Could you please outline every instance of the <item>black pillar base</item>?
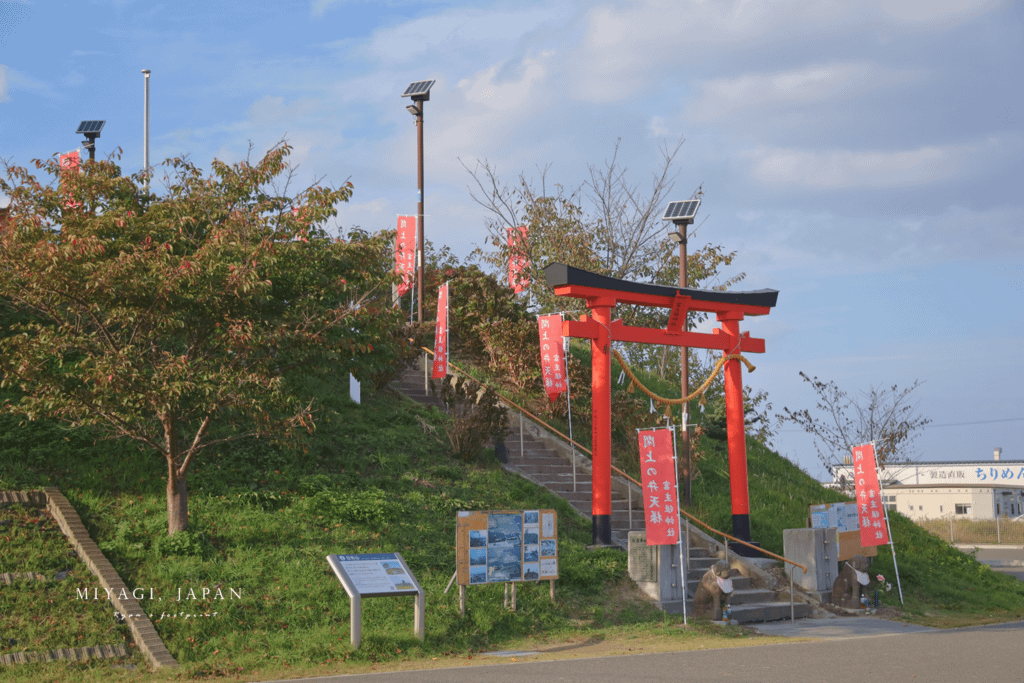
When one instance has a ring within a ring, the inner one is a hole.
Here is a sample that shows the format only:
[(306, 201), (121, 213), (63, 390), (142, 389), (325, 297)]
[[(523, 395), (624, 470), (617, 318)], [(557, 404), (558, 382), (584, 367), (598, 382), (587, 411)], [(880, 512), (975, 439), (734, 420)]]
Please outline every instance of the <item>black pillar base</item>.
[(612, 545), (611, 528), (611, 515), (592, 515), (593, 533), (593, 545), (599, 547)]
[[(760, 547), (759, 543), (751, 541), (749, 515), (738, 515), (734, 514), (732, 517), (733, 525), (733, 536), (754, 546)], [(757, 550), (746, 545), (730, 541), (729, 546), (730, 551), (743, 557), (762, 557), (763, 555)]]

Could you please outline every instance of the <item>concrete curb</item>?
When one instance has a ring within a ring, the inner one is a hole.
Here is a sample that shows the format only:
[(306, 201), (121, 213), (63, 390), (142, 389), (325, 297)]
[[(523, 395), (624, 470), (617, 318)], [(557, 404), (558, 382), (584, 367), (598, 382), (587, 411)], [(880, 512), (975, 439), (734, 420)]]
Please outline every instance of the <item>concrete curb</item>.
[(48, 662), (68, 660), (79, 661), (86, 661), (92, 659), (117, 658), (127, 657), (129, 653), (126, 647), (122, 644), (79, 648), (63, 648), (50, 650), (42, 652), (21, 652), (10, 654), (0, 655), (0, 666), (42, 662)]
[(124, 582), (90, 536), (76, 510), (57, 488), (50, 487), (41, 492), (5, 491), (0, 492), (0, 505), (5, 504), (19, 503), (46, 508), (57, 522), (62, 531), (72, 544), (80, 558), (98, 579), (117, 612), (126, 616), (126, 623), (137, 646), (154, 669), (175, 668), (179, 666), (158, 635), (151, 621)]

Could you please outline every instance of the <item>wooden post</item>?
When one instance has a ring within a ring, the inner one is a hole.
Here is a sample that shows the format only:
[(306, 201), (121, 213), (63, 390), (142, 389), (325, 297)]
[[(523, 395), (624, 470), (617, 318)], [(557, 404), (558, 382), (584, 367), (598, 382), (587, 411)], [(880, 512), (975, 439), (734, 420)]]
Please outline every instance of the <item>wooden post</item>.
[(466, 609), (466, 586), (462, 585), (459, 585), (459, 609), (460, 617), (465, 617)]
[(511, 587), (511, 611), (516, 611), (517, 607), (517, 600), (516, 602), (517, 594), (517, 584), (512, 582)]
[(550, 586), (550, 597), (553, 604), (555, 603), (555, 583), (554, 579), (549, 580)]

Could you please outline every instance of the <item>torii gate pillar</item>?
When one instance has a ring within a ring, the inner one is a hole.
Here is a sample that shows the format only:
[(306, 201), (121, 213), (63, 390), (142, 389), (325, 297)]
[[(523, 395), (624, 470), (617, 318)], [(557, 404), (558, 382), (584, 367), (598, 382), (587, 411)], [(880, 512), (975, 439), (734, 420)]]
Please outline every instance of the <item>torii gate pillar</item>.
[[(750, 542), (750, 527), (748, 481), (743, 398), (742, 369), (739, 359), (728, 359), (724, 367), (724, 382), (727, 424), (727, 439), (729, 458), (730, 494), (731, 494), (733, 535), (738, 538)], [(725, 336), (740, 340), (739, 322), (743, 317), (743, 313), (724, 313), (717, 316)]]
[(611, 545), (611, 342), (609, 333), (613, 303), (596, 300), (591, 307), (593, 319), (597, 324), (596, 337), (591, 339), (592, 377), (592, 477), (592, 517), (594, 545)]

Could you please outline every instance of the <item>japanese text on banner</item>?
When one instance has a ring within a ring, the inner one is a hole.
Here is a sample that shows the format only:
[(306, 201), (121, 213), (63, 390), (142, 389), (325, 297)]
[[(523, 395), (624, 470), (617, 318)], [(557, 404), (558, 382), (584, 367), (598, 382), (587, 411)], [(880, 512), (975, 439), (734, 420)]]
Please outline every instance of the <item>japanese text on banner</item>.
[(530, 287), (530, 279), (528, 273), (530, 263), (526, 255), (528, 247), (526, 226), (520, 226), (516, 228), (507, 228), (507, 238), (509, 250), (509, 284), (515, 293), (519, 293)]
[(438, 289), (438, 303), (436, 321), (432, 379), (443, 379), (448, 373), (448, 307), (449, 285), (446, 283)]
[(399, 216), (395, 247), (395, 273), (403, 278), (398, 287), (398, 293), (400, 297), (412, 288), (412, 280), (415, 270), (415, 257), (417, 234), (417, 222), (415, 216)]
[(680, 542), (679, 516), (673, 432), (671, 428), (638, 431), (647, 545), (670, 545)]
[(562, 314), (551, 314), (538, 316), (542, 378), (545, 390), (552, 401), (556, 400), (561, 393), (567, 391), (567, 382), (562, 331)]
[(855, 483), (855, 492), (861, 536), (861, 546), (865, 547), (881, 545), (889, 542), (889, 536), (877, 473), (874, 447), (870, 444), (852, 447)]

